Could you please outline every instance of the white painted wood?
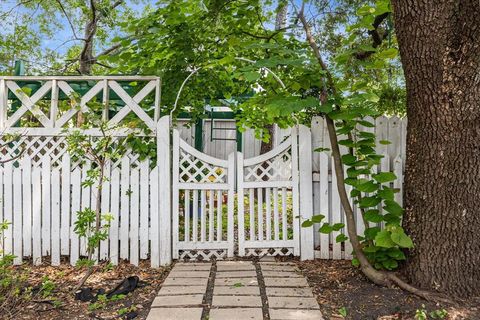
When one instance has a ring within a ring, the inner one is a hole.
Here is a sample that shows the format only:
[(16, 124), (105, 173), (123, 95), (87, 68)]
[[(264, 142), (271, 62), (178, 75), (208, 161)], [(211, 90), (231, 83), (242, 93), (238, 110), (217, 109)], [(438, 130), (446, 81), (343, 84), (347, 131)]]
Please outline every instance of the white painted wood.
[[(87, 208), (95, 209), (91, 207), (91, 198), (92, 188), (85, 185), (81, 187), (81, 210), (85, 210)], [(86, 181), (91, 164), (88, 160), (82, 165), (81, 176), (81, 180), (82, 182)], [(80, 237), (80, 256), (87, 257), (87, 239), (84, 237)]]
[(206, 239), (206, 218), (207, 214), (206, 209), (206, 190), (201, 190), (200, 193), (200, 241), (205, 243)]
[(279, 223), (280, 225), (279, 218), (279, 205), (278, 192), (278, 188), (273, 188), (273, 192), (274, 198), (273, 196), (274, 208), (274, 213), (273, 211), (274, 217), (274, 240), (278, 241), (280, 232), (279, 231)]
[(171, 183), (170, 174), (171, 170), (170, 165), (170, 138), (170, 119), (168, 116), (164, 116), (157, 122), (157, 155), (158, 177), (159, 208), (160, 242), (160, 265), (167, 265), (171, 263), (172, 256), (171, 233), (172, 235), (171, 221), (172, 217), (171, 198)]
[(54, 127), (58, 114), (58, 86), (57, 79), (53, 79), (55, 80), (52, 80), (51, 97), (50, 117), (51, 126)]
[(244, 161), (243, 157), (243, 153), (239, 152), (237, 154), (237, 200), (238, 206), (237, 210), (238, 214), (237, 221), (238, 219), (238, 253), (240, 257), (245, 256), (245, 229), (244, 196), (244, 189), (243, 185), (244, 177), (244, 170), (243, 165)]
[(228, 181), (230, 185), (228, 190), (227, 207), (227, 238), (228, 246), (227, 257), (232, 258), (234, 255), (234, 248), (235, 244), (234, 241), (235, 237), (234, 232), (234, 211), (235, 189), (235, 184), (236, 180), (235, 173), (235, 163), (236, 153), (234, 152), (229, 154), (228, 159)]
[(208, 223), (209, 227), (208, 238), (209, 243), (214, 241), (214, 192), (213, 190), (209, 190), (208, 197), (208, 203), (209, 201), (208, 208), (208, 212), (209, 210), (208, 217)]
[[(140, 191), (140, 203), (139, 240), (140, 259), (147, 259), (149, 251), (149, 197), (149, 169), (150, 163), (148, 159), (146, 159), (140, 163), (140, 181), (139, 185)], [(159, 192), (156, 189), (155, 192)]]
[[(178, 130), (173, 130), (173, 141), (172, 164), (173, 169), (172, 176), (172, 200), (173, 198), (172, 207), (172, 234), (167, 236), (171, 238), (172, 243), (173, 259), (178, 259), (179, 257), (177, 246), (178, 246), (179, 240), (179, 199), (180, 194), (178, 185), (180, 178), (179, 176), (180, 172), (180, 139)], [(165, 172), (170, 168), (164, 168)], [(160, 175), (164, 174), (160, 170)]]
[[(216, 241), (222, 241), (222, 231), (223, 233), (222, 226), (223, 215), (222, 208), (222, 201), (223, 195), (222, 191), (217, 191), (216, 194), (216, 201), (217, 199), (216, 210), (217, 221), (216, 232), (217, 232), (216, 237)], [(188, 220), (190, 219), (186, 219), (186, 221)]]
[(158, 173), (158, 167), (156, 167), (151, 170), (150, 175), (150, 186), (151, 190), (150, 197), (150, 232), (151, 258), (151, 267), (156, 268), (160, 267), (160, 223), (159, 200), (159, 188), (158, 184), (159, 180)]
[(136, 167), (130, 171), (131, 182), (130, 183), (131, 192), (130, 199), (130, 212), (129, 210), (130, 219), (129, 228), (130, 226), (129, 235), (129, 240), (130, 246), (129, 259), (132, 264), (137, 265), (139, 264), (139, 201), (140, 197), (139, 192), (139, 171)]
[[(110, 186), (111, 176), (111, 162), (106, 162), (104, 170), (104, 181), (102, 185), (101, 200), (101, 215), (110, 214), (110, 192), (111, 184)], [(99, 259), (104, 260), (108, 259), (108, 254), (109, 240), (108, 239), (100, 241)], [(102, 219), (102, 226), (105, 226), (107, 222)]]
[[(14, 223), (13, 216), (13, 167), (12, 162), (8, 162), (4, 164), (4, 194), (3, 198), (4, 210), (4, 220), (10, 223)], [(4, 231), (5, 240), (4, 241), (4, 252), (7, 254), (13, 254), (13, 230), (11, 225), (7, 230)]]
[(255, 189), (251, 187), (248, 191), (249, 197), (249, 229), (250, 235), (249, 240), (252, 241), (256, 240), (255, 235), (255, 212), (254, 208), (255, 200), (254, 195)]
[(130, 197), (131, 193), (130, 184), (130, 161), (128, 157), (123, 157), (121, 163), (121, 180), (120, 184), (121, 188), (120, 193), (120, 259), (128, 259), (129, 255), (129, 229), (130, 217), (129, 213), (130, 209)]
[(265, 238), (263, 236), (264, 232), (264, 229), (263, 224), (264, 220), (263, 215), (263, 190), (262, 188), (258, 188), (256, 189), (257, 193), (257, 212), (258, 232), (258, 240), (261, 241)]
[(398, 191), (395, 195), (395, 201), (403, 207), (403, 164), (402, 160), (401, 155), (399, 155), (394, 159), (393, 164), (393, 171), (397, 178), (394, 182), (393, 184), (393, 188), (398, 190)]
[(191, 210), (190, 203), (190, 189), (189, 191), (188, 189), (184, 191), (184, 241), (189, 243), (190, 239), (190, 214)]
[[(299, 158), (299, 186), (300, 208), (300, 223), (303, 223), (303, 221), (311, 219), (313, 215), (313, 200), (312, 179), (313, 181), (312, 172), (312, 157), (303, 156)], [(302, 227), (301, 230), (300, 244), (301, 252), (301, 260), (310, 260), (314, 259), (314, 237), (313, 226), (306, 228)], [(299, 128), (299, 154), (304, 155), (308, 155), (313, 154), (311, 141), (312, 139), (310, 129), (302, 125)]]
[(71, 173), (72, 191), (72, 195), (74, 195), (72, 198), (71, 218), (70, 237), (70, 264), (75, 266), (80, 256), (80, 241), (78, 236), (75, 231), (75, 224), (77, 220), (77, 213), (81, 208), (81, 169), (77, 168)]
[(193, 205), (192, 216), (193, 214), (192, 223), (192, 241), (196, 242), (199, 240), (198, 235), (198, 218), (199, 214), (198, 199), (198, 192), (197, 190), (193, 190)]
[(114, 265), (118, 265), (119, 257), (119, 238), (120, 216), (120, 194), (121, 190), (120, 183), (120, 170), (116, 167), (111, 173), (111, 180), (110, 184), (111, 194), (111, 200), (110, 213), (114, 216), (110, 226), (109, 233), (109, 251), (110, 262), (114, 264)]
[[(294, 126), (291, 131), (291, 165), (292, 187), (292, 230), (294, 243), (293, 248), (293, 253), (296, 257), (301, 255), (300, 250), (300, 210), (299, 197), (300, 199), (299, 190), (299, 147), (298, 142), (299, 130), (299, 126)], [(308, 144), (306, 141), (306, 145), (311, 144), (311, 137), (312, 136), (308, 135)], [(311, 191), (311, 184), (310, 187), (310, 198), (312, 194)], [(312, 154), (310, 152), (308, 155)], [(310, 156), (307, 157), (310, 159)], [(313, 240), (312, 243), (313, 246)]]
[(41, 168), (34, 167), (32, 171), (32, 206), (33, 210), (32, 215), (32, 249), (33, 265), (40, 265), (42, 261), (41, 242), (42, 242), (41, 219), (42, 198), (41, 179)]
[(8, 89), (6, 86), (6, 82), (4, 78), (0, 78), (0, 128), (4, 128), (5, 127), (5, 123), (7, 119), (8, 103)]
[(265, 192), (265, 209), (266, 219), (265, 217), (266, 223), (266, 239), (264, 240), (268, 241), (272, 240), (272, 224), (271, 205), (272, 205), (271, 200), (271, 189), (266, 187)]
[[(330, 224), (341, 223), (342, 212), (340, 200), (337, 185), (337, 181), (335, 173), (335, 168), (332, 163), (332, 180), (331, 189), (332, 187), (331, 209)], [(341, 233), (337, 231), (333, 231), (330, 235), (330, 240), (333, 248), (332, 253), (332, 259), (342, 259), (342, 255), (341, 244), (336, 242), (336, 237)]]
[[(22, 173), (22, 213), (23, 217), (22, 221), (23, 227), (23, 255), (29, 257), (32, 253), (32, 192), (31, 161), (28, 156), (24, 156), (21, 161)], [(1, 190), (0, 189), (0, 194), (3, 194)], [(2, 184), (1, 180), (0, 184)], [(1, 220), (1, 214), (0, 217)]]
[(23, 260), (23, 254), (22, 231), (22, 192), (22, 172), (21, 168), (13, 168), (13, 194), (15, 195), (13, 199), (13, 249), (13, 253), (15, 257), (14, 262), (16, 264), (21, 264)]
[[(61, 169), (61, 211), (61, 227), (60, 231), (61, 243), (61, 255), (68, 255), (70, 252), (70, 230), (71, 210), (70, 206), (71, 202), (71, 180), (70, 176), (71, 172), (71, 165), (69, 153), (65, 153), (62, 158)], [(79, 195), (72, 194), (74, 197)]]
[[(329, 217), (330, 211), (329, 201), (331, 193), (329, 189), (329, 169), (328, 171), (330, 157), (327, 153), (323, 152), (319, 156), (319, 172), (320, 176), (319, 185), (319, 198), (320, 204), (319, 206), (320, 210), (319, 214), (326, 216), (322, 222), (323, 223), (331, 221)], [(320, 253), (321, 259), (330, 259), (330, 250), (329, 245), (330, 243), (328, 234), (320, 233)], [(320, 228), (320, 224), (315, 225), (315, 230), (319, 230), (317, 229)]]
[(54, 168), (51, 173), (51, 263), (54, 267), (60, 265), (60, 225), (61, 227), (60, 214), (60, 171), (58, 168)]

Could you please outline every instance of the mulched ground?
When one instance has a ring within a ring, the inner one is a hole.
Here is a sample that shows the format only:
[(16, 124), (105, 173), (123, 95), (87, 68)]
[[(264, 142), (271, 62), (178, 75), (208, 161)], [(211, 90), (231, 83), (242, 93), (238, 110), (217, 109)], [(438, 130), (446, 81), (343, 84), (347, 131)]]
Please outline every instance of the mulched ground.
[(422, 299), (398, 289), (382, 288), (371, 283), (348, 261), (317, 260), (298, 263), (308, 281), (314, 288), (314, 292), (326, 319), (345, 319), (339, 314), (339, 309), (345, 308), (347, 315), (346, 319), (364, 320), (375, 319), (387, 320), (400, 319), (415, 319), (416, 309), (424, 309), (429, 313), (435, 310), (445, 309), (449, 315), (443, 319), (480, 319), (480, 297), (467, 301), (462, 301), (460, 306), (453, 306), (439, 305)]
[[(26, 301), (20, 304), (8, 306), (8, 313), (4, 310), (0, 310), (0, 319), (107, 319), (128, 319), (126, 314), (120, 314), (128, 309), (136, 314), (135, 319), (146, 319), (151, 303), (168, 273), (168, 269), (151, 269), (149, 261), (142, 261), (138, 267), (123, 262), (111, 270), (100, 270), (90, 277), (86, 286), (97, 290), (101, 288), (108, 290), (113, 288), (125, 278), (132, 275), (138, 276), (146, 285), (138, 288), (124, 298), (117, 301), (109, 302), (103, 307), (96, 310), (89, 310), (90, 303), (75, 300), (72, 290), (85, 272), (65, 263), (57, 267), (47, 265), (34, 267), (27, 263), (16, 268), (16, 272), (25, 274), (29, 286), (34, 287), (39, 285), (46, 275), (54, 284), (52, 293), (44, 298), (39, 293), (30, 301)], [(480, 319), (480, 298), (464, 301), (458, 306), (438, 305), (421, 299), (398, 289), (382, 288), (368, 282), (356, 268), (352, 267), (349, 261), (316, 260), (307, 262), (297, 262), (313, 288), (325, 318), (335, 320), (344, 319), (339, 311), (342, 307), (347, 313), (346, 319), (371, 320), (415, 319), (416, 309), (424, 309), (428, 312), (445, 309), (448, 313), (447, 319)]]
[(101, 270), (104, 266), (99, 266), (99, 271), (94, 273), (88, 280), (85, 286), (97, 290), (102, 288), (107, 291), (113, 288), (128, 276), (137, 275), (144, 286), (139, 287), (119, 301), (110, 301), (97, 310), (89, 310), (90, 302), (82, 302), (74, 299), (73, 289), (85, 272), (65, 263), (56, 267), (46, 265), (33, 267), (30, 263), (16, 268), (19, 273), (26, 273), (29, 286), (35, 287), (39, 285), (46, 275), (55, 284), (51, 295), (44, 297), (39, 294), (35, 295), (31, 301), (26, 301), (7, 311), (11, 314), (6, 314), (5, 310), (0, 311), (0, 319), (112, 319), (128, 319), (127, 314), (133, 311), (130, 315), (136, 314), (135, 319), (145, 319), (152, 301), (159, 289), (161, 284), (168, 273), (166, 269), (156, 269), (150, 268), (150, 261), (142, 261), (138, 267), (123, 262), (109, 270)]

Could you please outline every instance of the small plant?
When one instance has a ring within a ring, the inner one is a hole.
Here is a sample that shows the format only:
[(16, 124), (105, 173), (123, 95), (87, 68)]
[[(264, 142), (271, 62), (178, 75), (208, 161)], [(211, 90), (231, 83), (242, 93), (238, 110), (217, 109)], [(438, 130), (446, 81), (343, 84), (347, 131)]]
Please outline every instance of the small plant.
[(348, 317), (347, 316), (347, 311), (346, 307), (341, 307), (338, 311), (339, 314), (344, 318)]
[(415, 315), (415, 320), (439, 319), (444, 319), (448, 316), (448, 312), (444, 309), (439, 309), (429, 312), (426, 310), (425, 305), (422, 304), (422, 308), (421, 309), (417, 309)]
[(131, 305), (133, 306), (127, 307), (122, 308), (117, 311), (118, 315), (121, 316), (125, 315), (131, 312), (135, 312), (137, 310), (136, 306), (135, 306)]
[(39, 291), (42, 297), (45, 298), (51, 296), (55, 288), (55, 286), (54, 282), (50, 280), (48, 276), (44, 276), (42, 279), (40, 291)]
[[(101, 198), (104, 182), (108, 180), (105, 175), (105, 171), (107, 164), (120, 158), (122, 152), (125, 148), (125, 139), (116, 139), (113, 134), (117, 127), (111, 127), (104, 121), (95, 118), (95, 115), (87, 114), (86, 119), (91, 121), (86, 121), (89, 125), (99, 129), (101, 135), (97, 137), (86, 135), (80, 130), (75, 130), (69, 133), (67, 137), (67, 149), (74, 161), (79, 161), (82, 163), (90, 162), (92, 166), (87, 172), (87, 176), (82, 183), (82, 187), (90, 187), (95, 190), (95, 196), (96, 200), (94, 208), (85, 208), (77, 213), (77, 219), (74, 230), (80, 237), (86, 239), (87, 257), (78, 261), (77, 266), (87, 268), (86, 273), (77, 286), (75, 292), (83, 285), (94, 271), (95, 262), (99, 259), (98, 255), (100, 242), (108, 238), (108, 231), (113, 217), (110, 213), (101, 213)], [(85, 124), (82, 129), (89, 128)]]

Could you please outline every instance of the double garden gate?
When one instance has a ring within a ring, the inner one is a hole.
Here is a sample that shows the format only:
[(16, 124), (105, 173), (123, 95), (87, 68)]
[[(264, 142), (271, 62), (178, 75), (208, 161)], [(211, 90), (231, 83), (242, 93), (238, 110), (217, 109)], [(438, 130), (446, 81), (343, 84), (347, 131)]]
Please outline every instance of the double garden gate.
[(297, 128), (293, 128), (290, 137), (268, 153), (249, 159), (243, 159), (242, 153), (233, 153), (225, 160), (214, 158), (198, 151), (181, 139), (178, 131), (173, 129), (173, 183), (172, 188), (173, 200), (172, 211), (173, 259), (221, 259), (235, 256), (300, 255), (300, 249), (298, 143)]

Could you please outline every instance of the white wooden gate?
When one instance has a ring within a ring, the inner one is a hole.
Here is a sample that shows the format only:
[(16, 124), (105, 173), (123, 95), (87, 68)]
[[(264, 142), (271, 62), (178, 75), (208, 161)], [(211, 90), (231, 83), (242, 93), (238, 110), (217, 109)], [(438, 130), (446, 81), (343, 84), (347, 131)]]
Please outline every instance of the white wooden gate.
[(234, 200), (235, 164), (234, 153), (230, 154), (228, 160), (214, 158), (198, 151), (181, 139), (178, 130), (173, 129), (173, 204), (172, 209), (173, 219), (173, 259), (204, 259), (233, 257), (234, 251)]
[(299, 239), (299, 207), (298, 200), (299, 192), (297, 130), (293, 127), (291, 136), (273, 150), (254, 158), (244, 159), (242, 153), (238, 154), (237, 170), (238, 192), (238, 214), (239, 256), (290, 255), (299, 255), (300, 244)]
[(173, 129), (173, 205), (172, 210), (173, 220), (173, 259), (221, 259), (234, 256), (235, 240), (238, 240), (238, 256), (291, 255), (300, 256), (299, 195), (297, 128), (294, 128), (290, 137), (270, 152), (250, 159), (243, 159), (242, 153), (231, 153), (227, 160), (214, 158), (196, 150), (180, 138), (179, 130)]

